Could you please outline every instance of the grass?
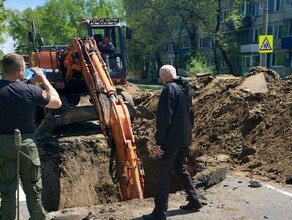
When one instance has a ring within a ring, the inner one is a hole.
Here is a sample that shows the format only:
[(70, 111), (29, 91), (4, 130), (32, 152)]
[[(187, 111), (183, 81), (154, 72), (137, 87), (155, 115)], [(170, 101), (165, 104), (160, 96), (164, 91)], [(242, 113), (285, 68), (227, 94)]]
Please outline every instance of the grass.
[(137, 85), (139, 89), (152, 90), (159, 90), (163, 88), (163, 86), (159, 84), (134, 84)]

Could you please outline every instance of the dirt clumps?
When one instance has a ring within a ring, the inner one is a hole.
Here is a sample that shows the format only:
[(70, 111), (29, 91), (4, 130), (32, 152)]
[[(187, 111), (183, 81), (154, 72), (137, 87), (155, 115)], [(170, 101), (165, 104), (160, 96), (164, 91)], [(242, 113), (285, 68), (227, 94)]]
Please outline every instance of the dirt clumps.
[[(242, 77), (225, 77), (220, 76), (216, 77), (206, 85), (201, 86), (197, 91), (194, 101), (194, 105), (197, 111), (197, 119), (194, 131), (194, 140), (191, 150), (195, 152), (194, 155), (208, 155), (227, 154), (231, 158), (230, 163), (234, 169), (242, 171), (247, 171), (249, 176), (256, 175), (283, 183), (290, 170), (292, 154), (291, 130), (292, 100), (291, 86), (292, 78), (288, 77), (284, 79), (279, 78), (276, 72), (263, 68), (258, 68), (253, 69), (248, 73)], [(247, 77), (258, 73), (262, 73), (267, 84), (268, 93), (252, 93), (245, 89), (238, 89)], [(195, 80), (192, 85), (198, 85), (197, 79)]]
[[(257, 67), (252, 69), (242, 77), (236, 77), (228, 75), (189, 77), (189, 81), (193, 92), (193, 105), (196, 111), (195, 118), (195, 126), (193, 130), (193, 142), (189, 152), (190, 172), (194, 175), (213, 167), (223, 167), (231, 171), (240, 171), (251, 177), (256, 177), (260, 179), (274, 180), (281, 183), (285, 183), (286, 179), (292, 172), (291, 168), (292, 154), (292, 76), (280, 79), (276, 72), (265, 68)], [(43, 168), (43, 175), (44, 195), (46, 203), (46, 209), (50, 211), (72, 207), (111, 203), (120, 199), (118, 185), (113, 184), (108, 173), (109, 154), (110, 151), (97, 123), (85, 122), (55, 130), (54, 138), (40, 141), (40, 146)], [(143, 163), (145, 174), (145, 197), (152, 197), (155, 190), (157, 159), (153, 152), (155, 128), (155, 119), (151, 120), (136, 118), (133, 121), (133, 131), (139, 156)], [(141, 90), (130, 82), (124, 90), (131, 94), (136, 105), (143, 105), (155, 113), (157, 107), (160, 91)], [(260, 80), (267, 89), (263, 92), (258, 92), (241, 86), (249, 77), (259, 75), (264, 76)], [(180, 190), (180, 186), (173, 177), (172, 192)]]

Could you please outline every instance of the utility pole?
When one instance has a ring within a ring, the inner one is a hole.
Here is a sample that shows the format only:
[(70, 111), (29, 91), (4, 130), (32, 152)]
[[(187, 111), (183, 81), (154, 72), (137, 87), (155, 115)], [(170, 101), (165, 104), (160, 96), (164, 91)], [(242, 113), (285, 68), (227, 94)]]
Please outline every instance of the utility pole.
[[(268, 25), (268, 0), (263, 0), (263, 33), (261, 34), (266, 35), (267, 35)], [(262, 53), (261, 56), (261, 65), (262, 67), (266, 67), (267, 55), (267, 53)]]

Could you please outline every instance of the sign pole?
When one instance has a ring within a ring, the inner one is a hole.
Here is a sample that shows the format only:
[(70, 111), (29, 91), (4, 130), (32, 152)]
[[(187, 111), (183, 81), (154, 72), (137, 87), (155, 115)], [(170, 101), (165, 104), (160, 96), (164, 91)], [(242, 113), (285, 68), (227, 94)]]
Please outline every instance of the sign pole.
[[(268, 23), (268, 0), (263, 0), (263, 35), (267, 35)], [(267, 54), (266, 53), (262, 53), (261, 56), (261, 66), (266, 67)]]

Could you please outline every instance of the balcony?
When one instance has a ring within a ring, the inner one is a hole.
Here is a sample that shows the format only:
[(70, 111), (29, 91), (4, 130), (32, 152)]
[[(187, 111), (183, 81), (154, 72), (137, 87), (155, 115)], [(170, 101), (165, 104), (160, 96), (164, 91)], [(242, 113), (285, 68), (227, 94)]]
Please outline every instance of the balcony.
[(290, 37), (282, 37), (282, 42), (281, 49), (292, 49), (292, 36), (288, 36)]
[(258, 44), (248, 44), (246, 45), (241, 45), (241, 53), (247, 53), (258, 52), (259, 46)]

